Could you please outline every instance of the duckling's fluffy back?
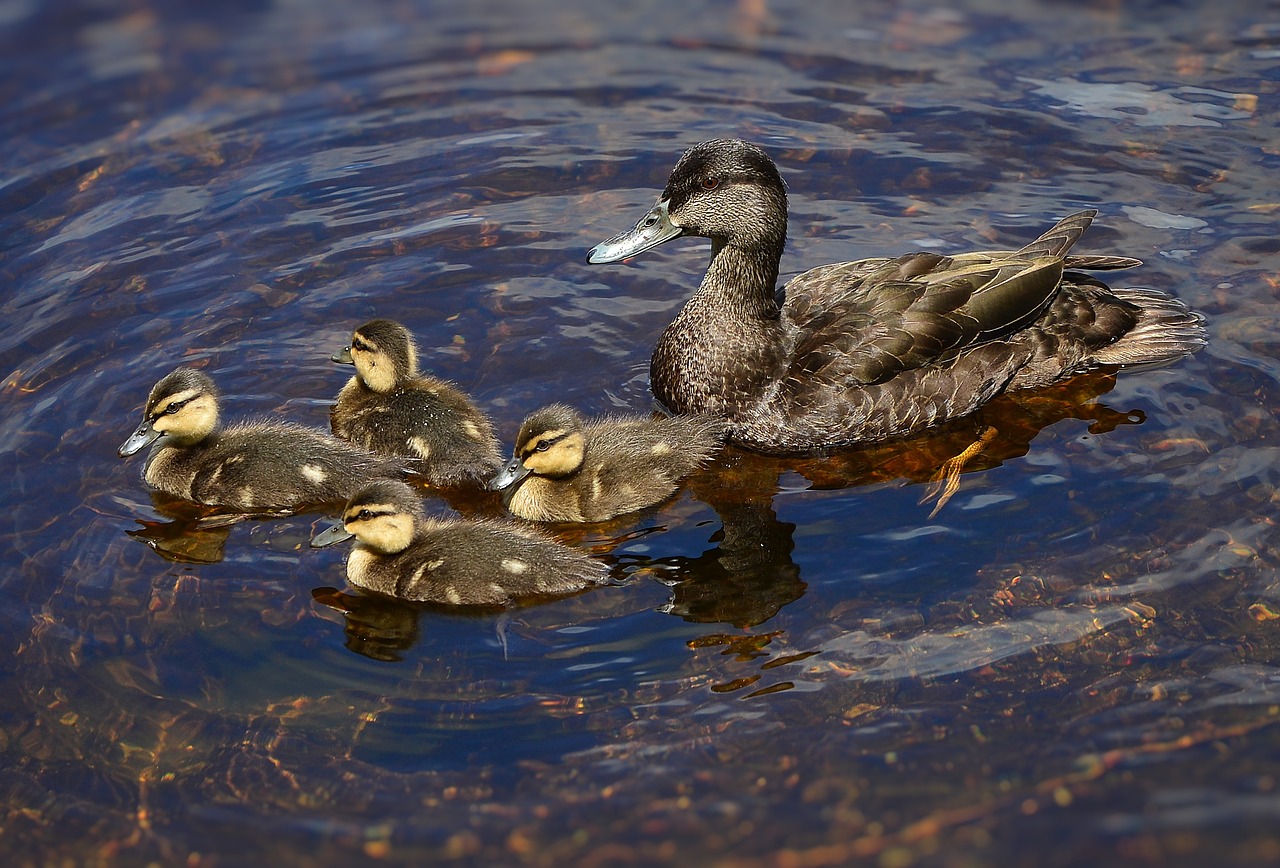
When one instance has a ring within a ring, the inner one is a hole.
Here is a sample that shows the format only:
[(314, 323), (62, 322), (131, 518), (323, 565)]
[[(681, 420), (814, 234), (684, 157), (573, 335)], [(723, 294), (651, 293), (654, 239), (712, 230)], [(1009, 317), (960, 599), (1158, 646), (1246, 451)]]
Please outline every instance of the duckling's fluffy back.
[(572, 475), (556, 478), (532, 475), (525, 478), (509, 499), (508, 507), (514, 514), (537, 521), (602, 521), (658, 503), (674, 492), (681, 480), (707, 461), (719, 450), (727, 423), (712, 415), (691, 414), (659, 418), (609, 417), (584, 423), (585, 455), (580, 469)]
[(158, 444), (149, 455), (144, 471), (144, 481), (165, 493), (206, 505), (226, 507), (246, 511), (287, 509), (347, 499), (361, 485), (378, 477), (399, 475), (403, 469), (396, 460), (381, 458), (315, 430), (286, 422), (252, 421), (233, 425), (214, 433), (197, 444), (186, 447)]
[(393, 391), (383, 394), (372, 391), (354, 378), (345, 386), (331, 412), (331, 425), (335, 435), (379, 454), (418, 459), (410, 468), (434, 485), (447, 486), (482, 480), (493, 473), (500, 463), (499, 445), (490, 422), (456, 387), (445, 381), (426, 376), (400, 383)]

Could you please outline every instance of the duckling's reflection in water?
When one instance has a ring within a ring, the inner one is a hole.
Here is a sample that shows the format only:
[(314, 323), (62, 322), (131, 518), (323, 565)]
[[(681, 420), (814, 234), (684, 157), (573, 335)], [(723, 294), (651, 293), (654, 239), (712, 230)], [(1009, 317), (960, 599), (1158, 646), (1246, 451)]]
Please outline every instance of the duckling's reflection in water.
[[(153, 510), (164, 520), (135, 519), (141, 527), (125, 531), (127, 535), (143, 543), (166, 560), (184, 563), (216, 563), (223, 560), (225, 544), (235, 526), (242, 523), (300, 516), (313, 521), (317, 515), (338, 516), (342, 506), (341, 502), (302, 507), (298, 509), (249, 513), (229, 512), (224, 509), (199, 505), (156, 491), (149, 493)], [(453, 488), (438, 488), (422, 494), (441, 501), (456, 512), (473, 517), (504, 517), (506, 513), (499, 496), (476, 486)]]
[(213, 564), (223, 560), (225, 545), (233, 526), (250, 518), (261, 518), (276, 514), (268, 513), (253, 515), (242, 513), (230, 513), (198, 505), (157, 492), (151, 492), (152, 507), (165, 521), (137, 519), (141, 527), (126, 531), (127, 535), (145, 544), (164, 559), (181, 563)]
[(342, 614), (344, 619), (345, 647), (358, 654), (376, 660), (388, 662), (401, 661), (403, 653), (416, 642), (418, 636), (420, 608), (387, 598), (364, 595), (351, 595), (329, 586), (312, 590), (313, 600)]
[(166, 522), (138, 520), (142, 527), (126, 531), (127, 535), (142, 542), (166, 560), (182, 563), (211, 564), (223, 561), (225, 544), (234, 521), (225, 519), (215, 522), (199, 518), (177, 518)]

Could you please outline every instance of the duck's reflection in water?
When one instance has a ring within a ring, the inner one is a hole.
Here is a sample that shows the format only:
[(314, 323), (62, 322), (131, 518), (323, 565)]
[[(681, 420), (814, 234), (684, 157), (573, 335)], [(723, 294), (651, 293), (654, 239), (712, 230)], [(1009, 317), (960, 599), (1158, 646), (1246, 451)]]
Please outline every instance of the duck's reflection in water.
[[(941, 486), (950, 472), (958, 484), (959, 474), (989, 469), (1026, 454), (1041, 429), (1070, 418), (1091, 421), (1090, 433), (1101, 434), (1127, 424), (1139, 424), (1145, 419), (1140, 412), (1121, 413), (1095, 400), (1115, 385), (1114, 375), (1101, 371), (1084, 375), (1045, 390), (1005, 394), (972, 415), (923, 436), (805, 458), (772, 458), (729, 447), (715, 464), (688, 480), (690, 493), (713, 508), (721, 519), (721, 530), (710, 539), (718, 545), (696, 557), (621, 558), (631, 571), (650, 572), (673, 589), (666, 611), (692, 622), (750, 627), (763, 624), (804, 593), (806, 586), (792, 557), (794, 524), (779, 520), (772, 504), (783, 473), (795, 473), (808, 481), (810, 489), (840, 489), (903, 479), (930, 487), (923, 490), (921, 501), (949, 496)], [(921, 521), (929, 515), (922, 507)]]
[(645, 573), (671, 587), (671, 597), (662, 610), (694, 623), (728, 623), (742, 628), (762, 624), (804, 593), (805, 586), (792, 559), (794, 524), (778, 520), (772, 502), (780, 471), (753, 456), (732, 451), (713, 468), (694, 475), (687, 484), (692, 496), (710, 505), (720, 518), (720, 528), (708, 540), (717, 544), (696, 557), (680, 556), (638, 558), (621, 555), (618, 562), (630, 573)]

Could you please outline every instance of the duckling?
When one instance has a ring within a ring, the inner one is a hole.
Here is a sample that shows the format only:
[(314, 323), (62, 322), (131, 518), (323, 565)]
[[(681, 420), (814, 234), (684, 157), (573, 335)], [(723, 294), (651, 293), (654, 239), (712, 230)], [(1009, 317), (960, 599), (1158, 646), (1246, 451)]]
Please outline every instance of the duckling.
[(375, 319), (354, 330), (350, 345), (332, 356), (335, 362), (355, 365), (356, 373), (341, 391), (330, 415), (333, 434), (377, 453), (416, 459), (413, 469), (435, 486), (453, 486), (467, 481), (482, 482), (501, 464), (499, 444), (490, 421), (453, 384), (417, 372), (417, 349), (408, 328), (393, 320)]
[(657, 503), (675, 491), (678, 482), (717, 452), (725, 425), (718, 418), (701, 414), (658, 418), (607, 418), (586, 422), (575, 410), (562, 404), (552, 404), (529, 415), (519, 429), (513, 457), (489, 483), (490, 490), (505, 490), (508, 509), (517, 516), (536, 521), (590, 522), (601, 521)]
[(139, 427), (118, 450), (124, 458), (151, 444), (152, 448), (144, 466), (144, 480), (159, 491), (200, 504), (230, 508), (244, 512), (290, 510), (305, 505), (344, 500), (369, 479), (402, 473), (398, 461), (379, 457), (316, 430), (281, 421), (251, 421), (220, 429), (218, 392), (207, 374), (182, 366), (161, 379), (150, 392)]
[[(357, 540), (347, 560), (347, 577), (354, 587), (403, 600), (458, 605), (504, 605), (523, 598), (573, 593), (607, 581), (606, 565), (528, 528), (497, 520), (464, 520), (427, 517), (415, 490), (400, 480), (377, 480), (359, 489), (348, 502), (343, 514), (343, 529)], [(316, 536), (314, 545), (326, 545), (340, 536), (331, 529)]]
[(651, 358), (651, 384), (657, 398), (675, 413), (721, 413), (729, 419), (729, 438), (751, 449), (776, 454), (797, 454), (911, 434), (971, 412), (1006, 390), (1040, 387), (1101, 365), (1126, 366), (1168, 362), (1197, 350), (1207, 342), (1202, 318), (1179, 301), (1152, 289), (1114, 289), (1073, 269), (1124, 269), (1141, 263), (1128, 257), (1067, 255), (1098, 212), (1089, 209), (1066, 217), (1034, 241), (1013, 252), (977, 252), (950, 256), (922, 253), (821, 266), (795, 277), (781, 292), (774, 292), (786, 236), (786, 188), (775, 164), (760, 147), (731, 139), (696, 144), (679, 159), (657, 203), (634, 228), (599, 244), (587, 254), (588, 263), (615, 263), (683, 235), (711, 238), (711, 260), (700, 287), (661, 336)]

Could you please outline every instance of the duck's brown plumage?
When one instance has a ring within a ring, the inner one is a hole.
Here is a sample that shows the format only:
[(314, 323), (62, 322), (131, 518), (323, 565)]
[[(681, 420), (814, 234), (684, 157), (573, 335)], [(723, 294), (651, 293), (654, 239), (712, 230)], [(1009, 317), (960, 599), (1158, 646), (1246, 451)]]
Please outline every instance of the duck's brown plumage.
[(733, 440), (766, 453), (800, 453), (913, 433), (974, 410), (1004, 390), (1044, 385), (1099, 365), (1151, 364), (1175, 359), (1205, 344), (1202, 319), (1176, 300), (1152, 290), (1114, 289), (1074, 269), (1114, 269), (1138, 265), (1138, 260), (1113, 256), (1072, 256), (1069, 252), (1097, 213), (1091, 210), (1071, 215), (1019, 250), (944, 256), (926, 253), (821, 266), (792, 279), (780, 300), (775, 288), (786, 231), (786, 192), (776, 166), (761, 149), (740, 141), (718, 140), (696, 145), (679, 160), (657, 205), (634, 229), (592, 248), (589, 262), (614, 262), (685, 234), (712, 239), (712, 258), (702, 284), (658, 342), (651, 361), (651, 383), (657, 397), (673, 411), (724, 414)]
[(517, 436), (513, 457), (490, 483), (491, 488), (504, 490), (508, 508), (518, 516), (537, 521), (589, 522), (602, 521), (658, 503), (674, 492), (680, 481), (719, 450), (725, 424), (718, 417), (703, 415), (664, 417), (608, 417), (587, 421), (567, 405), (553, 404), (534, 412), (523, 421)]

